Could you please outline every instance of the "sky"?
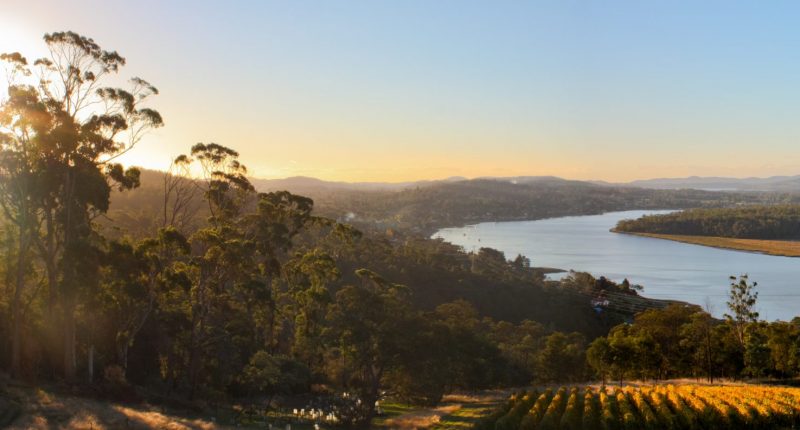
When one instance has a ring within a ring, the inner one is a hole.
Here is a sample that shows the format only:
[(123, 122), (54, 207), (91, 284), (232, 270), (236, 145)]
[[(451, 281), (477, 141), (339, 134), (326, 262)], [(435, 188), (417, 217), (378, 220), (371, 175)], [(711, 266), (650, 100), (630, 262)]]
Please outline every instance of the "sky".
[(0, 52), (19, 51), (32, 59), (44, 53), (43, 33), (70, 30), (93, 38), (105, 49), (116, 50), (129, 61), (120, 74), (145, 78), (161, 90), (151, 105), (162, 113), (166, 126), (149, 134), (123, 161), (128, 164), (161, 170), (196, 142), (215, 142), (237, 149), (254, 177), (273, 178), (301, 175), (343, 181), (403, 181), (451, 177), (546, 175), (617, 182), (656, 177), (713, 176), (745, 177), (800, 174), (800, 25), (800, 3), (787, 1), (493, 1), (366, 1), (0, 0)]

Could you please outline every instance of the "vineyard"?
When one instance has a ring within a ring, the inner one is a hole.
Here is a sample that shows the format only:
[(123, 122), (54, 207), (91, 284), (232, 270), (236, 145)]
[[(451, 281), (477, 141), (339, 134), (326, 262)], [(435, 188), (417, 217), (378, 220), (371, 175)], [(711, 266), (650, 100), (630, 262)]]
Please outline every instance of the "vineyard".
[(731, 386), (663, 385), (647, 387), (632, 387), (599, 389), (588, 387), (584, 389), (563, 387), (556, 390), (532, 391), (512, 395), (504, 405), (477, 424), (475, 428), (485, 430), (574, 429), (630, 430), (639, 429), (757, 429), (792, 428), (800, 422), (800, 389), (780, 387), (752, 386)]

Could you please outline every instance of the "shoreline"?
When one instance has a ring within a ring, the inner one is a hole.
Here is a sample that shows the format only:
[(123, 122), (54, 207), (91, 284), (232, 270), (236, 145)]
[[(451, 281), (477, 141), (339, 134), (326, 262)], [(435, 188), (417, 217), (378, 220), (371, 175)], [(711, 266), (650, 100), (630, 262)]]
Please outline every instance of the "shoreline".
[(793, 258), (800, 257), (800, 241), (765, 240), (757, 239), (748, 239), (706, 236), (678, 235), (672, 234), (650, 233), (621, 231), (614, 228), (609, 231), (615, 233), (624, 234), (672, 241), (734, 251), (755, 253), (774, 256), (791, 257)]

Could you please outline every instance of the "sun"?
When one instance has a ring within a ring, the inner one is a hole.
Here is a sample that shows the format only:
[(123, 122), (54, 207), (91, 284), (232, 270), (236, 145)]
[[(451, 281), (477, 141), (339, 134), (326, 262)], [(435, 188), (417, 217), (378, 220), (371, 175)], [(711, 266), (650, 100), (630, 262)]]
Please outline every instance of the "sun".
[(19, 52), (31, 62), (36, 58), (43, 56), (46, 52), (42, 38), (43, 34), (38, 34), (23, 22), (12, 16), (0, 15), (0, 53)]

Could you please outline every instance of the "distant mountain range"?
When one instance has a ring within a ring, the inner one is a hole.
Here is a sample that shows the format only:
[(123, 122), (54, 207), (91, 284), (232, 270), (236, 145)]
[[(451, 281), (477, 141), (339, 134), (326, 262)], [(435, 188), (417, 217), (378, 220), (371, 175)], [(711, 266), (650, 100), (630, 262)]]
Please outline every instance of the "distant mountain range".
[(250, 178), (253, 185), (260, 191), (268, 191), (287, 190), (301, 194), (316, 194), (322, 191), (400, 191), (408, 189), (428, 187), (428, 186), (479, 180), (486, 180), (517, 184), (573, 184), (598, 185), (593, 183), (585, 181), (569, 180), (553, 176), (528, 176), (506, 177), (484, 177), (472, 179), (456, 176), (438, 180), (427, 180), (403, 182), (356, 182), (328, 181), (306, 176), (297, 176), (279, 179), (266, 179)]
[[(800, 176), (776, 176), (765, 178), (746, 178), (708, 177), (663, 178), (640, 180), (624, 183), (614, 183), (603, 181), (583, 181), (569, 180), (551, 176), (484, 177), (475, 179), (509, 182), (513, 184), (580, 183), (617, 187), (634, 187), (665, 190), (692, 189), (712, 191), (761, 191), (784, 192), (800, 192)], [(463, 177), (452, 177), (440, 180), (430, 180), (390, 183), (392, 182), (353, 182), (327, 181), (311, 177), (298, 176), (281, 179), (252, 179), (253, 184), (261, 191), (288, 190), (297, 193), (314, 193), (326, 190), (373, 191), (395, 191), (470, 180)]]
[(794, 176), (776, 176), (764, 178), (758, 178), (754, 177), (746, 178), (706, 177), (671, 178), (640, 180), (631, 182), (624, 185), (656, 189), (677, 189), (686, 188), (717, 191), (766, 191), (789, 192), (800, 192), (800, 175)]
[(460, 177), (455, 177), (439, 180), (430, 180), (392, 183), (390, 182), (353, 182), (327, 181), (311, 177), (301, 176), (296, 176), (280, 179), (264, 179), (250, 178), (253, 185), (260, 191), (289, 190), (296, 193), (325, 190), (380, 191), (385, 191), (400, 190), (439, 183), (456, 182), (466, 180), (468, 178)]
[[(468, 181), (468, 178), (457, 176), (439, 180), (427, 180), (403, 182), (356, 182), (328, 181), (306, 176), (297, 176), (279, 179), (263, 179), (251, 178), (251, 181), (259, 191), (289, 190), (296, 193), (311, 192), (323, 190), (382, 191), (398, 191), (406, 189), (423, 187), (432, 185)], [(577, 183), (583, 182), (563, 179), (553, 176), (519, 176), (517, 177), (487, 177), (475, 178), (482, 180), (493, 180), (518, 184), (547, 183), (566, 183), (570, 182)]]

